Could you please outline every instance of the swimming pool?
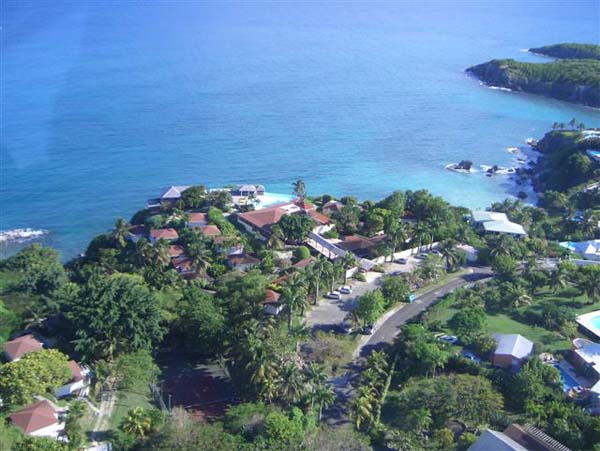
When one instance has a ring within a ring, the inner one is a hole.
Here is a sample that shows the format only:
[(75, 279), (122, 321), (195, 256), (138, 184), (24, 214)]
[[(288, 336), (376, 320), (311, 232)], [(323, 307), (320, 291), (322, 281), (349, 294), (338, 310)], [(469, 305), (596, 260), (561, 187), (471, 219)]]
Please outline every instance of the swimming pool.
[(258, 209), (264, 208), (278, 204), (289, 202), (295, 198), (291, 195), (278, 193), (269, 193), (265, 192), (265, 194), (257, 196), (260, 201), (256, 207)]
[(561, 381), (562, 385), (565, 392), (572, 388), (580, 385), (572, 376), (563, 369), (561, 365), (557, 364), (552, 365), (560, 371)]
[(600, 339), (600, 309), (595, 311), (581, 315), (576, 318), (576, 322), (581, 326)]

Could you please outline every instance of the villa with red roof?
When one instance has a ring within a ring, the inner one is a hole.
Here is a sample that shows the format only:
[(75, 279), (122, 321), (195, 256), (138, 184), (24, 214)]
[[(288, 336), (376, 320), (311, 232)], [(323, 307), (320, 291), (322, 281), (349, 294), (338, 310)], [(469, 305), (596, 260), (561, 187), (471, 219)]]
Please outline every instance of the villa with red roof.
[(220, 236), (221, 232), (217, 226), (210, 224), (212, 225), (199, 226), (200, 230), (203, 235), (209, 237), (213, 237)]
[(85, 395), (89, 389), (90, 381), (90, 372), (89, 368), (79, 365), (76, 361), (72, 360), (68, 362), (68, 365), (72, 376), (69, 382), (55, 390), (55, 397), (60, 398), (74, 394)]
[(20, 410), (13, 413), (10, 417), (11, 422), (22, 431), (25, 435), (32, 436), (57, 438), (64, 430), (64, 423), (59, 423), (58, 417), (58, 413), (49, 401), (43, 400), (30, 405)]
[(190, 228), (200, 227), (208, 225), (208, 222), (207, 213), (203, 213), (197, 212), (195, 213), (188, 213), (189, 215), (189, 220), (187, 226)]
[(168, 249), (168, 254), (171, 259), (180, 257), (184, 255), (185, 251), (184, 247), (180, 245), (170, 245)]
[(265, 299), (262, 303), (264, 307), (264, 312), (271, 315), (278, 315), (284, 307), (279, 303), (280, 294), (273, 290), (266, 290)]
[(179, 238), (178, 234), (176, 230), (172, 228), (165, 228), (161, 229), (152, 229), (150, 232), (150, 239), (151, 243), (155, 243), (158, 239), (163, 239), (167, 241), (173, 241)]
[(4, 355), (8, 361), (16, 361), (22, 358), (27, 353), (38, 351), (43, 349), (43, 343), (38, 340), (31, 334), (27, 334), (13, 340), (6, 342), (4, 346)]

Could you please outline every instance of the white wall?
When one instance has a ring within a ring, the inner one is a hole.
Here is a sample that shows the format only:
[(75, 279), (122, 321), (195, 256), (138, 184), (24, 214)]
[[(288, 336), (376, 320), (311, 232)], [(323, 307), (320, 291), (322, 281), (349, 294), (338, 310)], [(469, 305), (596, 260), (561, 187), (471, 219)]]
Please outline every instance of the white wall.
[(54, 424), (30, 433), (28, 435), (39, 437), (48, 437), (57, 438), (60, 433), (64, 430), (64, 423), (58, 423), (58, 421)]

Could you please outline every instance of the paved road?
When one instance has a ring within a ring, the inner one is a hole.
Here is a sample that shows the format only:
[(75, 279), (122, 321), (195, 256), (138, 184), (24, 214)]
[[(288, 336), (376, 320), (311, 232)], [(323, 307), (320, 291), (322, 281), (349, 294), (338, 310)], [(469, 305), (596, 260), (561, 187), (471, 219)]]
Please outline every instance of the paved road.
[(367, 356), (373, 351), (393, 342), (394, 337), (398, 334), (401, 326), (425, 310), (437, 300), (458, 288), (483, 279), (491, 277), (492, 273), (489, 267), (470, 267), (471, 272), (451, 279), (446, 284), (418, 296), (416, 301), (401, 308), (376, 329), (367, 342), (361, 346), (360, 355)]

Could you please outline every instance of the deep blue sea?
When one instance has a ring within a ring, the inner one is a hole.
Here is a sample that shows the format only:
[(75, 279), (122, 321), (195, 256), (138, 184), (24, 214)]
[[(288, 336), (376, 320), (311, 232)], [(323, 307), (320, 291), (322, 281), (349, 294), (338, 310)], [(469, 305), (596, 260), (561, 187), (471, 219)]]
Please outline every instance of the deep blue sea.
[(568, 122), (573, 116), (589, 125), (600, 126), (600, 112), (545, 98), (485, 88), (464, 74), (465, 67), (494, 58), (509, 57), (526, 61), (544, 61), (522, 49), (559, 42), (600, 42), (598, 1), (491, 1), (301, 2), (101, 1), (79, 2), (5, 0), (2, 4), (1, 31), (1, 146), (0, 229), (28, 227), (50, 230), (50, 242), (69, 257), (83, 250), (91, 237), (110, 228), (116, 217), (129, 217), (165, 185), (200, 183), (213, 187), (236, 182), (264, 183), (270, 192), (289, 192), (293, 179), (304, 178), (310, 193), (353, 194), (361, 198), (379, 198), (395, 189), (428, 189), (456, 203), (479, 208), (516, 193), (515, 186), (505, 178), (455, 174), (444, 169), (445, 164), (469, 158), (478, 164), (514, 165), (514, 158), (505, 148), (522, 145), (527, 137), (540, 137), (554, 121)]

